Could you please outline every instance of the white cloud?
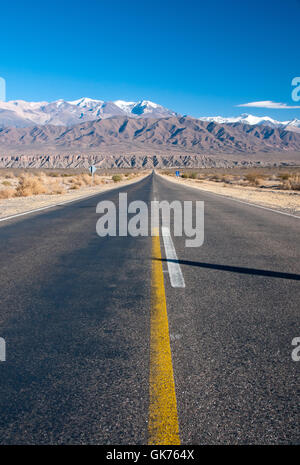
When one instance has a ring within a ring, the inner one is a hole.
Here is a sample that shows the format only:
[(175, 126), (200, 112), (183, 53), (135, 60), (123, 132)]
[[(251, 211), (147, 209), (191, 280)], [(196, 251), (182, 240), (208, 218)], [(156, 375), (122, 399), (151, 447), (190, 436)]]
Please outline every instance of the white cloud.
[(300, 107), (300, 106), (290, 106), (284, 103), (279, 103), (271, 101), (258, 101), (256, 102), (251, 102), (243, 104), (235, 105), (238, 107), (251, 107), (258, 108), (277, 109), (299, 109)]

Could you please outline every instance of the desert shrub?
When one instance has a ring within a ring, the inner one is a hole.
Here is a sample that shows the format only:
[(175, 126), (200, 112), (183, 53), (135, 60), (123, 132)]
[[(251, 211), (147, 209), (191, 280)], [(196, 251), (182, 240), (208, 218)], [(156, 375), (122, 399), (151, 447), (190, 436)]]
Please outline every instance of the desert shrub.
[(280, 188), (284, 190), (296, 190), (296, 191), (300, 190), (300, 175), (296, 175), (294, 176), (290, 176), (288, 180), (285, 180), (281, 183)]
[(197, 179), (198, 177), (197, 173), (196, 172), (188, 173), (184, 172), (186, 173), (184, 173), (180, 176), (185, 179), (189, 179), (187, 178), (193, 179)]
[(83, 187), (88, 185), (89, 187), (92, 183), (92, 177), (88, 174), (84, 173), (86, 174), (80, 174), (72, 177), (69, 181), (72, 185), (76, 185), (79, 187), (77, 188)]
[(47, 193), (49, 191), (48, 190), (43, 182), (41, 178), (34, 177), (27, 174), (20, 176), (20, 178), (19, 183), (16, 190), (16, 195), (22, 197)]
[(222, 179), (221, 179), (223, 183), (228, 184), (232, 181), (232, 177), (228, 175), (226, 175), (222, 176)]
[(287, 180), (292, 176), (288, 173), (280, 173), (278, 176), (278, 178), (284, 181), (285, 180)]
[(292, 190), (295, 190), (300, 191), (300, 182), (292, 182), (291, 185)]
[(3, 181), (2, 184), (5, 186), (11, 186), (11, 182), (7, 181)]
[(223, 176), (219, 174), (216, 174), (211, 176), (210, 175), (209, 180), (212, 181), (217, 182), (221, 182), (223, 178)]
[(53, 177), (60, 177), (60, 174), (55, 172), (50, 172), (46, 174), (48, 175), (46, 176)]
[(94, 175), (94, 182), (93, 180), (94, 185), (99, 185), (103, 183), (103, 182), (100, 176), (96, 175)]
[(78, 189), (86, 185), (84, 181), (81, 177), (82, 176), (75, 176), (70, 179), (70, 181), (69, 181), (73, 189), (75, 185)]
[(285, 180), (280, 184), (279, 188), (285, 190), (291, 190), (291, 182), (289, 180)]
[(249, 182), (251, 182), (255, 181), (255, 180), (257, 177), (257, 175), (253, 173), (249, 173), (245, 175), (245, 179)]
[(84, 185), (89, 186), (92, 184), (92, 176), (89, 174), (85, 173), (80, 175), (79, 174), (78, 178), (81, 179)]
[(122, 176), (120, 175), (114, 175), (113, 174), (112, 179), (114, 182), (118, 182), (122, 180)]
[(66, 190), (64, 186), (59, 182), (56, 182), (51, 185), (51, 194), (62, 194), (66, 192)]
[(14, 197), (16, 193), (16, 190), (12, 188), (8, 188), (0, 190), (0, 199), (6, 199)]
[(256, 174), (252, 173), (249, 173), (245, 175), (245, 179), (247, 180), (250, 185), (254, 186), (258, 186), (260, 183), (259, 178)]

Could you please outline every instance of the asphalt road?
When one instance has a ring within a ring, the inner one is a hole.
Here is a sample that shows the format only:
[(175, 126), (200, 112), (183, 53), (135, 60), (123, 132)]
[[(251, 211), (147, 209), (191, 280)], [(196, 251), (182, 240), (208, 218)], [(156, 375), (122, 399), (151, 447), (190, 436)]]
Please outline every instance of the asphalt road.
[[(117, 204), (119, 192), (128, 192), (128, 201), (143, 200), (149, 204), (155, 192), (159, 200), (205, 200), (205, 241), (201, 248), (185, 248), (185, 237), (172, 237), (186, 288), (172, 288), (168, 272), (164, 273), (166, 298), (181, 444), (299, 444), (299, 363), (292, 360), (292, 339), (299, 336), (300, 266), (299, 238), (300, 220), (240, 203), (195, 189), (176, 185), (153, 174), (140, 182), (90, 198), (0, 223), (0, 336), (6, 340), (6, 362), (0, 362), (0, 444), (146, 444), (148, 432), (151, 257), (151, 237), (99, 237), (96, 233), (96, 205), (101, 200), (111, 200)], [(161, 240), (163, 269), (167, 271), (165, 251)]]

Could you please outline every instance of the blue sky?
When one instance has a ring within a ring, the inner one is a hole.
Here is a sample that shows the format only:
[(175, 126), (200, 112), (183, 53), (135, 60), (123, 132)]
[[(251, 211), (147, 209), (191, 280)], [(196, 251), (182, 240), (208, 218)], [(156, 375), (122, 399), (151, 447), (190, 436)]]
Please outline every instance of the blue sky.
[(291, 81), (296, 76), (300, 76), (300, 43), (299, 32), (300, 0), (253, 0), (249, 1), (227, 0), (209, 2), (200, 0), (152, 0), (148, 2), (141, 0), (82, 0), (20, 1), (2, 2), (0, 36), (1, 42), (0, 75), (7, 80), (7, 100), (21, 99), (34, 101), (64, 99), (71, 100), (84, 96), (108, 100), (122, 99), (127, 100), (149, 99), (181, 113), (194, 116), (217, 115), (231, 116), (246, 112), (261, 116), (266, 115), (279, 119), (300, 118), (300, 109), (273, 109), (236, 107), (236, 105), (256, 101), (282, 102), (289, 106), (298, 104), (291, 99)]

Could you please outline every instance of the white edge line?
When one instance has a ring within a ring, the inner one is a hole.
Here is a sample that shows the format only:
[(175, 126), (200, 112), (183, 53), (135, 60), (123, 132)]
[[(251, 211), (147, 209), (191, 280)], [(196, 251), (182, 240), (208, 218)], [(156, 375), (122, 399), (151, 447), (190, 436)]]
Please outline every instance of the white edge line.
[(162, 227), (162, 234), (164, 245), (167, 262), (169, 275), (171, 284), (172, 287), (177, 288), (185, 288), (185, 283), (180, 266), (178, 260), (175, 248), (171, 237), (169, 228), (165, 227)]
[[(218, 196), (241, 203), (251, 206), (267, 210), (272, 212), (277, 213), (295, 218), (300, 219), (300, 216), (294, 215), (290, 213), (280, 211), (270, 208), (244, 201), (225, 195), (208, 191), (199, 187), (193, 186), (189, 186), (185, 184), (179, 183), (181, 186), (196, 190), (200, 190), (202, 192), (217, 196)], [(164, 176), (160, 175), (162, 178), (172, 183), (173, 182), (168, 179), (167, 180)]]
[(143, 178), (135, 181), (131, 183), (120, 186), (116, 186), (108, 189), (104, 191), (100, 191), (96, 193), (89, 195), (85, 195), (78, 197), (78, 198), (66, 201), (53, 204), (24, 212), (23, 212), (13, 215), (7, 216), (9, 217), (0, 218), (0, 222), (6, 221), (14, 218), (26, 215), (44, 210), (67, 204), (96, 196), (97, 196), (116, 189), (126, 187), (127, 185), (131, 185), (136, 183), (140, 181), (145, 178)]

